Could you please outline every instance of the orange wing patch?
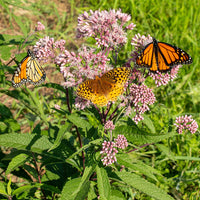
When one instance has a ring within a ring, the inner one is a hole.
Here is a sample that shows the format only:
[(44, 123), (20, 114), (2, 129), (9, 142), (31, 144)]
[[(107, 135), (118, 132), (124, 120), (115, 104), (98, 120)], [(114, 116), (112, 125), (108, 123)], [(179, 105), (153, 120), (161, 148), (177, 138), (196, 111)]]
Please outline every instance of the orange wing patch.
[(186, 52), (181, 49), (177, 47), (163, 42), (159, 42), (154, 38), (153, 37), (153, 42), (149, 43), (136, 58), (136, 67), (144, 67), (148, 68), (151, 72), (157, 72), (155, 71), (165, 72), (169, 70), (174, 66), (181, 64), (188, 64), (192, 63), (192, 58)]

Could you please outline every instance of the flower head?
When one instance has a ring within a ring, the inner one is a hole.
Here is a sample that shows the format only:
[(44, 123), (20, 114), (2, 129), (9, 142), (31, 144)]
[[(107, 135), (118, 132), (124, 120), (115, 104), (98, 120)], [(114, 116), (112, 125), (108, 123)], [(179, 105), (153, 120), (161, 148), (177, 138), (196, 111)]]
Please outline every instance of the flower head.
[(100, 153), (102, 157), (101, 161), (103, 162), (103, 165), (107, 165), (106, 166), (113, 163), (117, 161), (115, 154), (118, 153), (117, 149), (115, 147), (115, 143), (113, 142), (108, 141), (104, 141), (102, 145), (102, 151), (101, 149)]
[(115, 146), (118, 148), (125, 149), (128, 145), (128, 143), (126, 137), (123, 135), (118, 135), (117, 139), (114, 139), (115, 143)]
[(45, 27), (41, 22), (37, 22), (37, 26), (35, 27), (35, 31), (41, 31), (45, 29)]
[(110, 120), (106, 122), (104, 126), (105, 130), (114, 130), (115, 126), (112, 121), (111, 122)]
[(135, 118), (134, 116), (133, 121), (135, 121), (135, 123), (137, 123), (141, 120), (143, 120), (142, 114), (148, 110), (149, 110), (149, 105), (153, 104), (154, 103), (156, 99), (151, 89), (147, 87), (147, 86), (143, 84), (139, 86), (139, 85), (134, 84), (130, 86), (130, 94), (129, 98), (131, 101), (131, 105), (132, 103), (134, 107), (134, 111), (136, 112)]
[(59, 50), (64, 51), (65, 47), (64, 48), (65, 40), (56, 41), (55, 43), (54, 38), (49, 38), (49, 36), (45, 36), (44, 38), (39, 39), (38, 43), (37, 41), (33, 48), (33, 51), (38, 60), (42, 60), (47, 63), (48, 59), (55, 59), (56, 56), (55, 51), (57, 49), (61, 49)]
[(167, 85), (169, 81), (173, 81), (173, 78), (174, 80), (177, 76), (178, 71), (181, 66), (182, 65), (178, 65), (174, 67), (173, 67), (170, 72), (164, 73), (164, 74), (158, 71), (155, 73), (150, 73), (150, 75), (155, 81), (155, 83), (157, 86), (158, 87), (162, 85)]
[(83, 46), (76, 55), (74, 52), (70, 52), (66, 50), (63, 53), (56, 57), (55, 62), (60, 66), (60, 70), (64, 77), (66, 81), (63, 85), (66, 87), (72, 87), (76, 86), (82, 82), (85, 78), (94, 79), (96, 75), (101, 75), (107, 71), (111, 69), (111, 68), (107, 63), (109, 60), (102, 51), (96, 52), (96, 50), (95, 49), (84, 46)]
[(184, 115), (186, 116), (180, 116), (176, 118), (175, 123), (174, 125), (179, 129), (177, 130), (180, 135), (184, 129), (185, 129), (189, 130), (192, 134), (196, 132), (198, 128), (198, 126), (197, 122), (193, 119), (192, 118), (191, 114), (190, 116)]
[(130, 15), (121, 12), (121, 10), (115, 11), (116, 10), (104, 11), (94, 11), (94, 12), (90, 10), (90, 13), (85, 12), (81, 15), (78, 17), (77, 36), (78, 38), (85, 37), (92, 37), (96, 40), (96, 44), (100, 47), (106, 47), (115, 48), (121, 45), (124, 45), (127, 41), (126, 31), (124, 30), (129, 29), (131, 30), (136, 26), (132, 23), (127, 26), (126, 23), (131, 19)]

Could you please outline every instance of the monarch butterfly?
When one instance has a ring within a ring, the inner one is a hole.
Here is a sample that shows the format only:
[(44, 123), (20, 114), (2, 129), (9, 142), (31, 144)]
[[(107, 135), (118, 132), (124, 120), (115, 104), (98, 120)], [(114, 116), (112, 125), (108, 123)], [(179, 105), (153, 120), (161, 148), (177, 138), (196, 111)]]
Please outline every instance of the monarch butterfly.
[(22, 60), (15, 71), (13, 76), (12, 79), (12, 83), (13, 87), (18, 87), (27, 82), (31, 83), (35, 85), (38, 85), (45, 81), (46, 75), (46, 73), (36, 59), (35, 56), (31, 50), (28, 50), (27, 52), (27, 56)]
[(136, 67), (146, 67), (152, 72), (161, 71), (159, 72), (164, 72), (170, 70), (173, 66), (181, 64), (188, 64), (192, 63), (192, 59), (188, 53), (177, 47), (163, 42), (158, 42), (154, 37), (152, 42), (148, 44), (147, 44), (140, 54), (137, 56), (136, 61)]

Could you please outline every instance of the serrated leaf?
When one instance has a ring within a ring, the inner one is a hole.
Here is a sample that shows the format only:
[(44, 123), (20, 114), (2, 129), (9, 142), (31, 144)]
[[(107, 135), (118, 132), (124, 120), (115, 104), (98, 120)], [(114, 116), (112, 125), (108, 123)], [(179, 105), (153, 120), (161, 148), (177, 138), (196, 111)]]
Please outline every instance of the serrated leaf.
[(121, 180), (122, 181), (128, 185), (135, 188), (136, 189), (156, 199), (161, 200), (175, 200), (163, 190), (159, 188), (155, 185), (152, 183), (151, 183), (137, 175), (129, 172), (115, 172), (117, 175)]
[(24, 134), (10, 133), (12, 134), (8, 134), (0, 135), (0, 142), (1, 146), (8, 147), (10, 147), (23, 150), (30, 150), (34, 152), (41, 153), (45, 150), (49, 149), (52, 145), (48, 139), (48, 137), (46, 136), (41, 136), (43, 137), (33, 134)]
[(143, 114), (144, 120), (142, 121), (145, 125), (146, 123), (146, 126), (150, 129), (151, 133), (156, 133), (155, 127), (152, 121), (147, 115)]
[(30, 157), (26, 154), (22, 153), (23, 154), (20, 154), (14, 157), (9, 164), (6, 171), (6, 175), (7, 175), (12, 171), (16, 169), (18, 167), (22, 165), (26, 162), (28, 157)]
[(105, 199), (110, 199), (111, 188), (110, 185), (107, 173), (105, 169), (104, 168), (100, 168), (99, 166), (96, 167), (97, 179), (97, 184), (100, 197), (100, 199), (104, 200), (103, 199), (104, 199), (107, 200)]
[(112, 189), (111, 194), (110, 200), (126, 200), (126, 199), (121, 191), (117, 190), (113, 190)]
[(96, 184), (95, 182), (90, 181), (90, 188), (88, 194), (88, 198), (87, 196), (88, 200), (93, 200), (97, 198), (97, 196), (95, 192), (95, 188)]
[(91, 127), (91, 125), (87, 122), (89, 121), (82, 119), (84, 118), (79, 117), (81, 116), (76, 114), (70, 114), (72, 115), (68, 115), (67, 118), (68, 120), (78, 127), (81, 128), (89, 130)]
[(59, 146), (64, 135), (69, 128), (68, 129), (69, 125), (71, 127), (69, 123), (67, 122), (65, 122), (65, 124), (61, 126), (61, 127), (58, 132), (56, 139), (53, 145), (48, 151), (48, 152), (58, 147)]
[(174, 130), (174, 132), (170, 132), (163, 135), (153, 134), (143, 132), (141, 133), (135, 130), (135, 127), (128, 126), (126, 125), (121, 125), (123, 126), (119, 126), (113, 130), (113, 134), (116, 135), (121, 134), (125, 135), (125, 136), (129, 142), (131, 142), (135, 144), (137, 143), (142, 144), (151, 143), (155, 143), (173, 136), (177, 134)]
[(131, 170), (136, 171), (149, 177), (156, 181), (157, 181), (156, 177), (152, 174), (154, 173), (159, 174), (161, 176), (162, 176), (161, 174), (156, 171), (156, 170), (149, 166), (139, 161), (136, 162), (138, 163), (133, 163), (129, 156), (130, 155), (124, 154), (120, 154), (118, 155), (117, 156), (117, 160), (120, 165), (123, 165)]

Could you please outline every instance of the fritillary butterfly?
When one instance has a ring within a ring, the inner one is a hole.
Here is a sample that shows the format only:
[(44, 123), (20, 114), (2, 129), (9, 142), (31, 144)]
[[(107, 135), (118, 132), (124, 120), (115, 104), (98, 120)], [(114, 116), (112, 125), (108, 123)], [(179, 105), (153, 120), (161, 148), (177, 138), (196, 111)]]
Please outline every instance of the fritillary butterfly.
[(104, 74), (100, 77), (96, 76), (94, 80), (90, 79), (85, 81), (78, 86), (77, 90), (77, 94), (78, 96), (87, 100), (90, 100), (91, 102), (100, 106), (104, 106), (108, 104), (109, 101), (116, 101), (118, 96), (122, 94), (124, 91), (124, 86), (127, 81), (130, 74), (130, 68), (124, 67), (120, 67), (122, 68), (116, 68), (111, 70)]

